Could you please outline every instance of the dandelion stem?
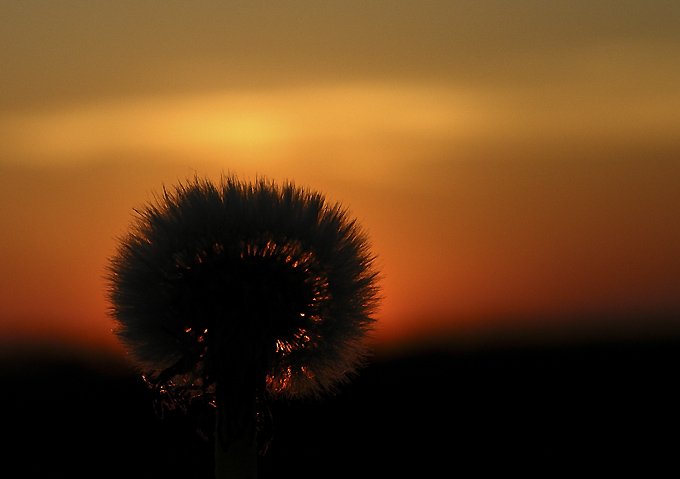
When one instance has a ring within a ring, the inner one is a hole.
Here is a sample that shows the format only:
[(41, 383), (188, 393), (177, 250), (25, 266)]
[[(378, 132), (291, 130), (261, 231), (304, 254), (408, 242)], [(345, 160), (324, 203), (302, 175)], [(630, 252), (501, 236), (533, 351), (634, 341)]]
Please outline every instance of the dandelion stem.
[[(255, 403), (254, 396), (249, 405), (243, 402), (243, 394), (240, 398), (228, 397), (224, 401), (218, 398), (215, 441), (215, 479), (255, 479), (257, 475), (257, 437), (255, 415)], [(234, 425), (238, 426), (239, 432), (234, 434)]]

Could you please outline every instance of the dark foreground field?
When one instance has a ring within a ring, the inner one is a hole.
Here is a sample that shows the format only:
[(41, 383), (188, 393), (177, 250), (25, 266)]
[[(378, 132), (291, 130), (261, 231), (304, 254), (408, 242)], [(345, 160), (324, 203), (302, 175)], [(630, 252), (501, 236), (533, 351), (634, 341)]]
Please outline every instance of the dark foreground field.
[[(561, 346), (552, 348), (508, 349), (471, 353), (430, 352), (375, 362), (339, 394), (319, 403), (273, 403), (274, 438), (260, 466), (260, 477), (360, 477), (466, 477), (506, 472), (535, 473), (547, 478), (562, 470), (589, 473), (666, 468), (677, 474), (676, 460), (680, 444), (680, 394), (677, 388), (680, 344), (676, 339), (655, 341)], [(174, 411), (161, 420), (154, 414), (152, 396), (140, 379), (128, 370), (49, 357), (31, 358), (3, 365), (0, 381), (4, 471), (18, 471), (16, 477), (47, 477), (58, 474), (77, 478), (110, 477), (200, 478), (212, 476), (212, 445), (195, 432), (198, 426), (209, 432), (213, 417), (196, 409), (187, 415)]]

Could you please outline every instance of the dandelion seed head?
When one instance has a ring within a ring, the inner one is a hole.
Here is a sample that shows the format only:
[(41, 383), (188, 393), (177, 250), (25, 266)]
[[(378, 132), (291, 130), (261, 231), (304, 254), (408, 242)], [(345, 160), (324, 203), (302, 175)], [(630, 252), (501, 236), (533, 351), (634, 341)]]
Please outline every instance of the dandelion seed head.
[(117, 324), (116, 333), (149, 380), (176, 402), (214, 393), (216, 382), (243, 368), (258, 371), (269, 394), (290, 397), (316, 396), (331, 390), (349, 378), (363, 362), (367, 352), (364, 342), (374, 323), (373, 314), (377, 305), (377, 277), (365, 234), (340, 205), (328, 205), (322, 195), (287, 184), (280, 187), (263, 179), (251, 184), (226, 176), (219, 184), (197, 179), (178, 186), (172, 193), (166, 190), (154, 202), (139, 210), (129, 234), (122, 238), (109, 267), (111, 313)]

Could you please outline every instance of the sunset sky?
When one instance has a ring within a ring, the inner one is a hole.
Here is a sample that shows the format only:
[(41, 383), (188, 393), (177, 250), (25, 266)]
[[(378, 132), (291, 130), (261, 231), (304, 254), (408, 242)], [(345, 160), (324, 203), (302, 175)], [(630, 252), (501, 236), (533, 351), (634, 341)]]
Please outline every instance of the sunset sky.
[(368, 231), (384, 277), (377, 347), (387, 349), (432, 336), (457, 344), (535, 338), (559, 339), (587, 335), (680, 335), (680, 2), (670, 1), (425, 1), (251, 2), (3, 1), (0, 10), (0, 348), (35, 340), (118, 351), (107, 311), (105, 269), (117, 241), (132, 220), (132, 212), (164, 187), (196, 175), (218, 179), (224, 171), (249, 180), (261, 175), (322, 191), (332, 202), (341, 201)]

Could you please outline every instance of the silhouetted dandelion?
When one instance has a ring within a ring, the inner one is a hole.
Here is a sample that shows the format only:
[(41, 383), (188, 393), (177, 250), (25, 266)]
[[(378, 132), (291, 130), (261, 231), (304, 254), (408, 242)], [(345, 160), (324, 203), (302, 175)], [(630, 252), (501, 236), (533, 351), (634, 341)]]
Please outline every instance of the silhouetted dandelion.
[(196, 398), (205, 398), (217, 406), (216, 447), (216, 470), (247, 477), (255, 475), (257, 405), (267, 395), (289, 397), (320, 396), (348, 379), (363, 362), (367, 351), (364, 341), (371, 328), (377, 300), (376, 272), (364, 233), (339, 205), (328, 205), (322, 195), (287, 184), (279, 187), (262, 179), (252, 185), (227, 176), (218, 184), (196, 179), (160, 196), (157, 201), (139, 211), (130, 233), (122, 239), (117, 253), (111, 260), (109, 279), (112, 314), (118, 324), (117, 334), (141, 368), (149, 384), (156, 388), (168, 407), (183, 407)]

